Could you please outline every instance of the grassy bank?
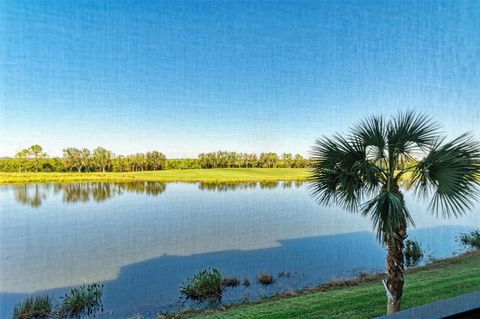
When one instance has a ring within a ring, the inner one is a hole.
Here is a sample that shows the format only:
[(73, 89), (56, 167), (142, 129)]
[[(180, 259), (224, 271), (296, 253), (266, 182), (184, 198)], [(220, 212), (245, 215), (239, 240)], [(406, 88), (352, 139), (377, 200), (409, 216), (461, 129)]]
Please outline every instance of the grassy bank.
[[(207, 312), (187, 314), (180, 316), (184, 318), (261, 318), (265, 319), (296, 318), (371, 318), (385, 314), (386, 306), (386, 296), (379, 276), (373, 276), (359, 281), (348, 282), (338, 281), (333, 285), (326, 285), (313, 290), (300, 293), (295, 296), (284, 296), (262, 301), (257, 303), (235, 306), (226, 310), (211, 310)], [(438, 261), (430, 265), (410, 270), (407, 272), (402, 308), (405, 309), (479, 290), (480, 286), (480, 254), (470, 254), (470, 255)]]
[(308, 169), (302, 168), (232, 168), (228, 169), (206, 169), (172, 170), (135, 172), (115, 173), (110, 172), (104, 173), (35, 173), (31, 172), (27, 173), (0, 173), (0, 184), (17, 183), (52, 182), (122, 182), (137, 181), (180, 182), (243, 182), (266, 181), (298, 181), (305, 180), (308, 175)]

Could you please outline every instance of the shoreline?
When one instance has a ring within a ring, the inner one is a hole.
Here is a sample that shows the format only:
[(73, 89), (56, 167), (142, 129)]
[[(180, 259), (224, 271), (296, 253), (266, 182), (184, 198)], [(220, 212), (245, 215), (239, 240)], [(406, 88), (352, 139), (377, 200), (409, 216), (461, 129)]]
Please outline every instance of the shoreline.
[(306, 168), (218, 168), (216, 169), (196, 169), (174, 170), (147, 171), (137, 172), (91, 172), (93, 173), (53, 172), (50, 173), (42, 172), (37, 173), (33, 172), (22, 173), (16, 172), (0, 172), (0, 185), (34, 183), (49, 183), (56, 182), (60, 183), (75, 182), (203, 182), (208, 183), (237, 182), (253, 182), (286, 181), (306, 181), (309, 175), (310, 169)]
[[(368, 318), (380, 316), (385, 314), (386, 295), (380, 280), (385, 277), (385, 273), (369, 273), (354, 279), (338, 279), (313, 287), (283, 293), (257, 300), (248, 301), (237, 304), (223, 305), (218, 308), (199, 310), (187, 310), (175, 313), (161, 314), (166, 318), (258, 318), (288, 318), (292, 317), (311, 318), (342, 318), (346, 316), (350, 318)], [(402, 310), (475, 291), (480, 289), (480, 274), (477, 266), (480, 262), (480, 252), (468, 252), (461, 255), (437, 260), (425, 265), (411, 268), (406, 270), (406, 289), (411, 292), (404, 297)], [(341, 307), (337, 307), (344, 297), (354, 300), (350, 305), (357, 308), (354, 314)], [(363, 304), (367, 301), (376, 307), (368, 309)], [(316, 312), (311, 310), (321, 303)], [(427, 282), (434, 282), (435, 284), (429, 286)], [(445, 282), (452, 281), (454, 285)]]

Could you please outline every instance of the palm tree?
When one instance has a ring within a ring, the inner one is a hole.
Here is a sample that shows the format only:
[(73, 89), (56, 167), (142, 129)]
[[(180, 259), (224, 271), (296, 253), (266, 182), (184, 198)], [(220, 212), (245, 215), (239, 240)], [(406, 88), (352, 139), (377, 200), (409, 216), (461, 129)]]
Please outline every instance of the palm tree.
[(400, 180), (408, 180), (416, 196), (430, 199), (429, 209), (438, 216), (440, 212), (445, 217), (457, 216), (469, 210), (479, 197), (480, 171), (480, 144), (466, 134), (448, 142), (439, 132), (439, 127), (428, 116), (402, 112), (388, 120), (381, 117), (371, 117), (357, 124), (347, 136), (336, 135), (317, 140), (313, 149), (312, 193), (319, 203), (325, 205), (333, 204), (338, 205), (349, 211), (358, 212), (370, 218), (379, 241), (388, 248), (387, 265), (387, 278), (383, 281), (387, 295), (387, 313), (399, 311), (403, 291), (404, 277), (404, 241), (407, 237), (407, 226), (415, 226), (412, 217), (406, 206), (399, 184)]

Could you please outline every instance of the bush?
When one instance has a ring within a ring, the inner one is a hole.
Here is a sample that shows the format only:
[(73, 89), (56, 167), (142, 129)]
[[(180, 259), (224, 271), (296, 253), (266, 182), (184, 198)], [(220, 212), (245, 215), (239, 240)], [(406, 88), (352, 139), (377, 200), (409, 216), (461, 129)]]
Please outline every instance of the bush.
[(475, 230), (469, 233), (462, 233), (457, 239), (460, 243), (468, 249), (471, 250), (480, 250), (480, 229)]
[(265, 285), (269, 285), (274, 283), (274, 279), (273, 276), (267, 273), (261, 273), (258, 278), (258, 280), (261, 284)]
[(13, 319), (32, 319), (49, 318), (52, 312), (53, 306), (53, 300), (47, 295), (39, 295), (30, 297), (16, 305), (13, 310)]
[(404, 253), (407, 267), (409, 267), (416, 266), (422, 259), (424, 255), (420, 243), (417, 241), (410, 240), (406, 240), (405, 243), (405, 251)]
[(86, 285), (82, 285), (81, 287), (72, 289), (63, 298), (63, 304), (60, 310), (62, 318), (80, 318), (85, 315), (91, 318), (96, 316), (97, 312), (103, 312), (103, 304), (101, 300), (103, 293), (103, 286), (96, 283)]
[(223, 278), (220, 272), (216, 269), (205, 269), (194, 275), (194, 277), (187, 280), (181, 287), (180, 291), (184, 295), (189, 299), (199, 302), (217, 302), (221, 301), (223, 290), (222, 284)]

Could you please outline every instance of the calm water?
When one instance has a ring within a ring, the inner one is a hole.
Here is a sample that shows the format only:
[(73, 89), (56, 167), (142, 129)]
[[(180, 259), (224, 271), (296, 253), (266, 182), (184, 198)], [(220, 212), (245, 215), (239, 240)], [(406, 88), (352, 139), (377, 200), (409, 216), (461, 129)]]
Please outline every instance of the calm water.
[[(205, 267), (217, 267), (224, 275), (246, 278), (252, 283), (250, 287), (227, 288), (224, 302), (235, 302), (314, 285), (341, 277), (353, 277), (357, 271), (384, 270), (385, 250), (376, 242), (368, 219), (338, 209), (319, 206), (311, 199), (307, 184), (277, 183), (223, 184), (165, 183), (91, 183), (14, 185), (0, 186), (0, 318), (8, 317), (14, 304), (28, 294), (44, 291), (60, 296), (66, 288), (92, 282), (103, 282), (105, 286), (105, 317), (123, 318), (138, 313), (149, 315), (159, 311), (180, 309), (179, 286), (183, 280)], [(450, 256), (461, 249), (454, 240), (457, 235), (480, 225), (480, 215), (477, 210), (459, 219), (447, 220), (437, 219), (426, 212), (426, 204), (414, 201), (408, 193), (406, 197), (416, 222), (416, 228), (410, 230), (410, 238), (419, 240), (430, 256), (437, 258)], [(275, 285), (264, 287), (256, 283), (256, 277), (262, 272), (270, 272), (278, 278)], [(290, 276), (278, 277), (280, 272), (290, 273)]]

